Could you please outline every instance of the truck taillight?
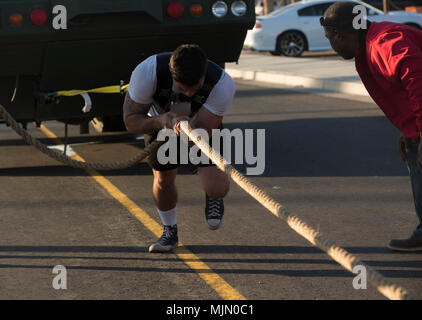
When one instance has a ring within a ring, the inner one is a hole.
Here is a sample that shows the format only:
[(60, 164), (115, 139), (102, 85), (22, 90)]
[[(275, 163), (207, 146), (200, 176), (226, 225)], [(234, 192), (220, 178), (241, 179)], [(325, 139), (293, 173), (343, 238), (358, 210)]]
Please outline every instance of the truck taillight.
[(196, 16), (197, 17), (201, 15), (203, 10), (203, 8), (201, 4), (192, 4), (190, 7), (190, 12), (192, 16)]
[(261, 23), (257, 22), (256, 23), (254, 27), (256, 29), (261, 29), (262, 27)]
[(180, 2), (176, 1), (171, 1), (167, 8), (167, 12), (170, 17), (175, 18), (179, 18), (183, 15), (184, 11), (184, 7)]
[(33, 10), (30, 15), (30, 19), (33, 24), (37, 26), (41, 26), (45, 24), (47, 21), (48, 17), (47, 13), (43, 10), (38, 8)]
[(12, 26), (16, 26), (20, 25), (23, 21), (23, 17), (22, 14), (18, 13), (14, 12), (16, 13), (12, 13), (9, 18), (9, 21)]

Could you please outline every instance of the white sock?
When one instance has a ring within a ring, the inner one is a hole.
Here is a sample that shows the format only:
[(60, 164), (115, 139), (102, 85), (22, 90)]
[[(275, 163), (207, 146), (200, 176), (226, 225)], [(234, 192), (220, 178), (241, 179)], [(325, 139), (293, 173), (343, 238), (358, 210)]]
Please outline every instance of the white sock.
[(168, 225), (172, 226), (177, 224), (177, 204), (176, 207), (167, 211), (162, 211), (157, 208), (157, 210), (160, 216), (163, 225)]

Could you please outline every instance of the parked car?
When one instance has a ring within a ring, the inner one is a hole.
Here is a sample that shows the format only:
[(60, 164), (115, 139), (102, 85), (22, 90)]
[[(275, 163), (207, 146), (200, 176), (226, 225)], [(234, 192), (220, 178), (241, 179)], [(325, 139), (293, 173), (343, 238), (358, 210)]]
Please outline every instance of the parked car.
[[(266, 16), (258, 17), (255, 25), (253, 29), (248, 31), (243, 47), (259, 51), (268, 51), (275, 55), (284, 54), (282, 55), (296, 57), (301, 55), (305, 51), (316, 51), (331, 50), (331, 46), (325, 36), (323, 29), (320, 25), (319, 19), (330, 5), (336, 2), (332, 0), (306, 0), (281, 7)], [(406, 24), (418, 28), (422, 29), (422, 14), (412, 12), (396, 11), (385, 13), (365, 3), (352, 0), (351, 1), (363, 5), (367, 8), (367, 13), (369, 21), (387, 21)]]
[[(258, 15), (264, 15), (264, 5), (263, 0), (259, 0), (261, 1), (258, 1), (255, 7), (255, 14)], [(274, 0), (273, 3), (273, 9), (275, 10), (279, 8), (280, 8), (280, 6), (277, 0)]]

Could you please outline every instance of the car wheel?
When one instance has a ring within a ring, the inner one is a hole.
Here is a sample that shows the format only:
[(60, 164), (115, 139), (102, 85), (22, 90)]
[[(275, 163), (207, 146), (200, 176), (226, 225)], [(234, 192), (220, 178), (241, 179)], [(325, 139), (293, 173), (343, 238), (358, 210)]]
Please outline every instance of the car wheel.
[(421, 30), (421, 28), (418, 24), (414, 23), (404, 23), (408, 26), (413, 27), (419, 30)]
[(293, 57), (297, 57), (301, 55), (305, 51), (306, 41), (305, 37), (300, 33), (296, 31), (289, 31), (282, 34), (279, 38), (277, 44), (277, 48), (280, 53), (286, 56)]

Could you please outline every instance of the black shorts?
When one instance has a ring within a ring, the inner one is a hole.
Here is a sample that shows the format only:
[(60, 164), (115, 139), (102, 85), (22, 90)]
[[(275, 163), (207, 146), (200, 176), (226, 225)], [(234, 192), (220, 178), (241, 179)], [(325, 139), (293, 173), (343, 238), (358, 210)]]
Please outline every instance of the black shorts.
[[(177, 164), (172, 163), (162, 164), (157, 160), (157, 155), (158, 147), (146, 159), (149, 166), (155, 170), (160, 171), (166, 171), (175, 169), (185, 164), (180, 164), (180, 153), (179, 155), (180, 145), (181, 141), (179, 136), (177, 136), (177, 146), (178, 150), (177, 157)], [(152, 134), (144, 134), (144, 142), (146, 147), (156, 140), (158, 133), (158, 132)], [(188, 156), (188, 164), (185, 165), (199, 167), (203, 167), (216, 166), (210, 159), (208, 164), (192, 164)], [(222, 146), (223, 142), (223, 139), (220, 139), (220, 150), (223, 150)], [(210, 138), (209, 144), (212, 146), (212, 139)], [(201, 151), (199, 151), (197, 156), (201, 156)], [(218, 129), (223, 129), (222, 125), (220, 125)], [(164, 141), (168, 141), (168, 137), (167, 139)]]

